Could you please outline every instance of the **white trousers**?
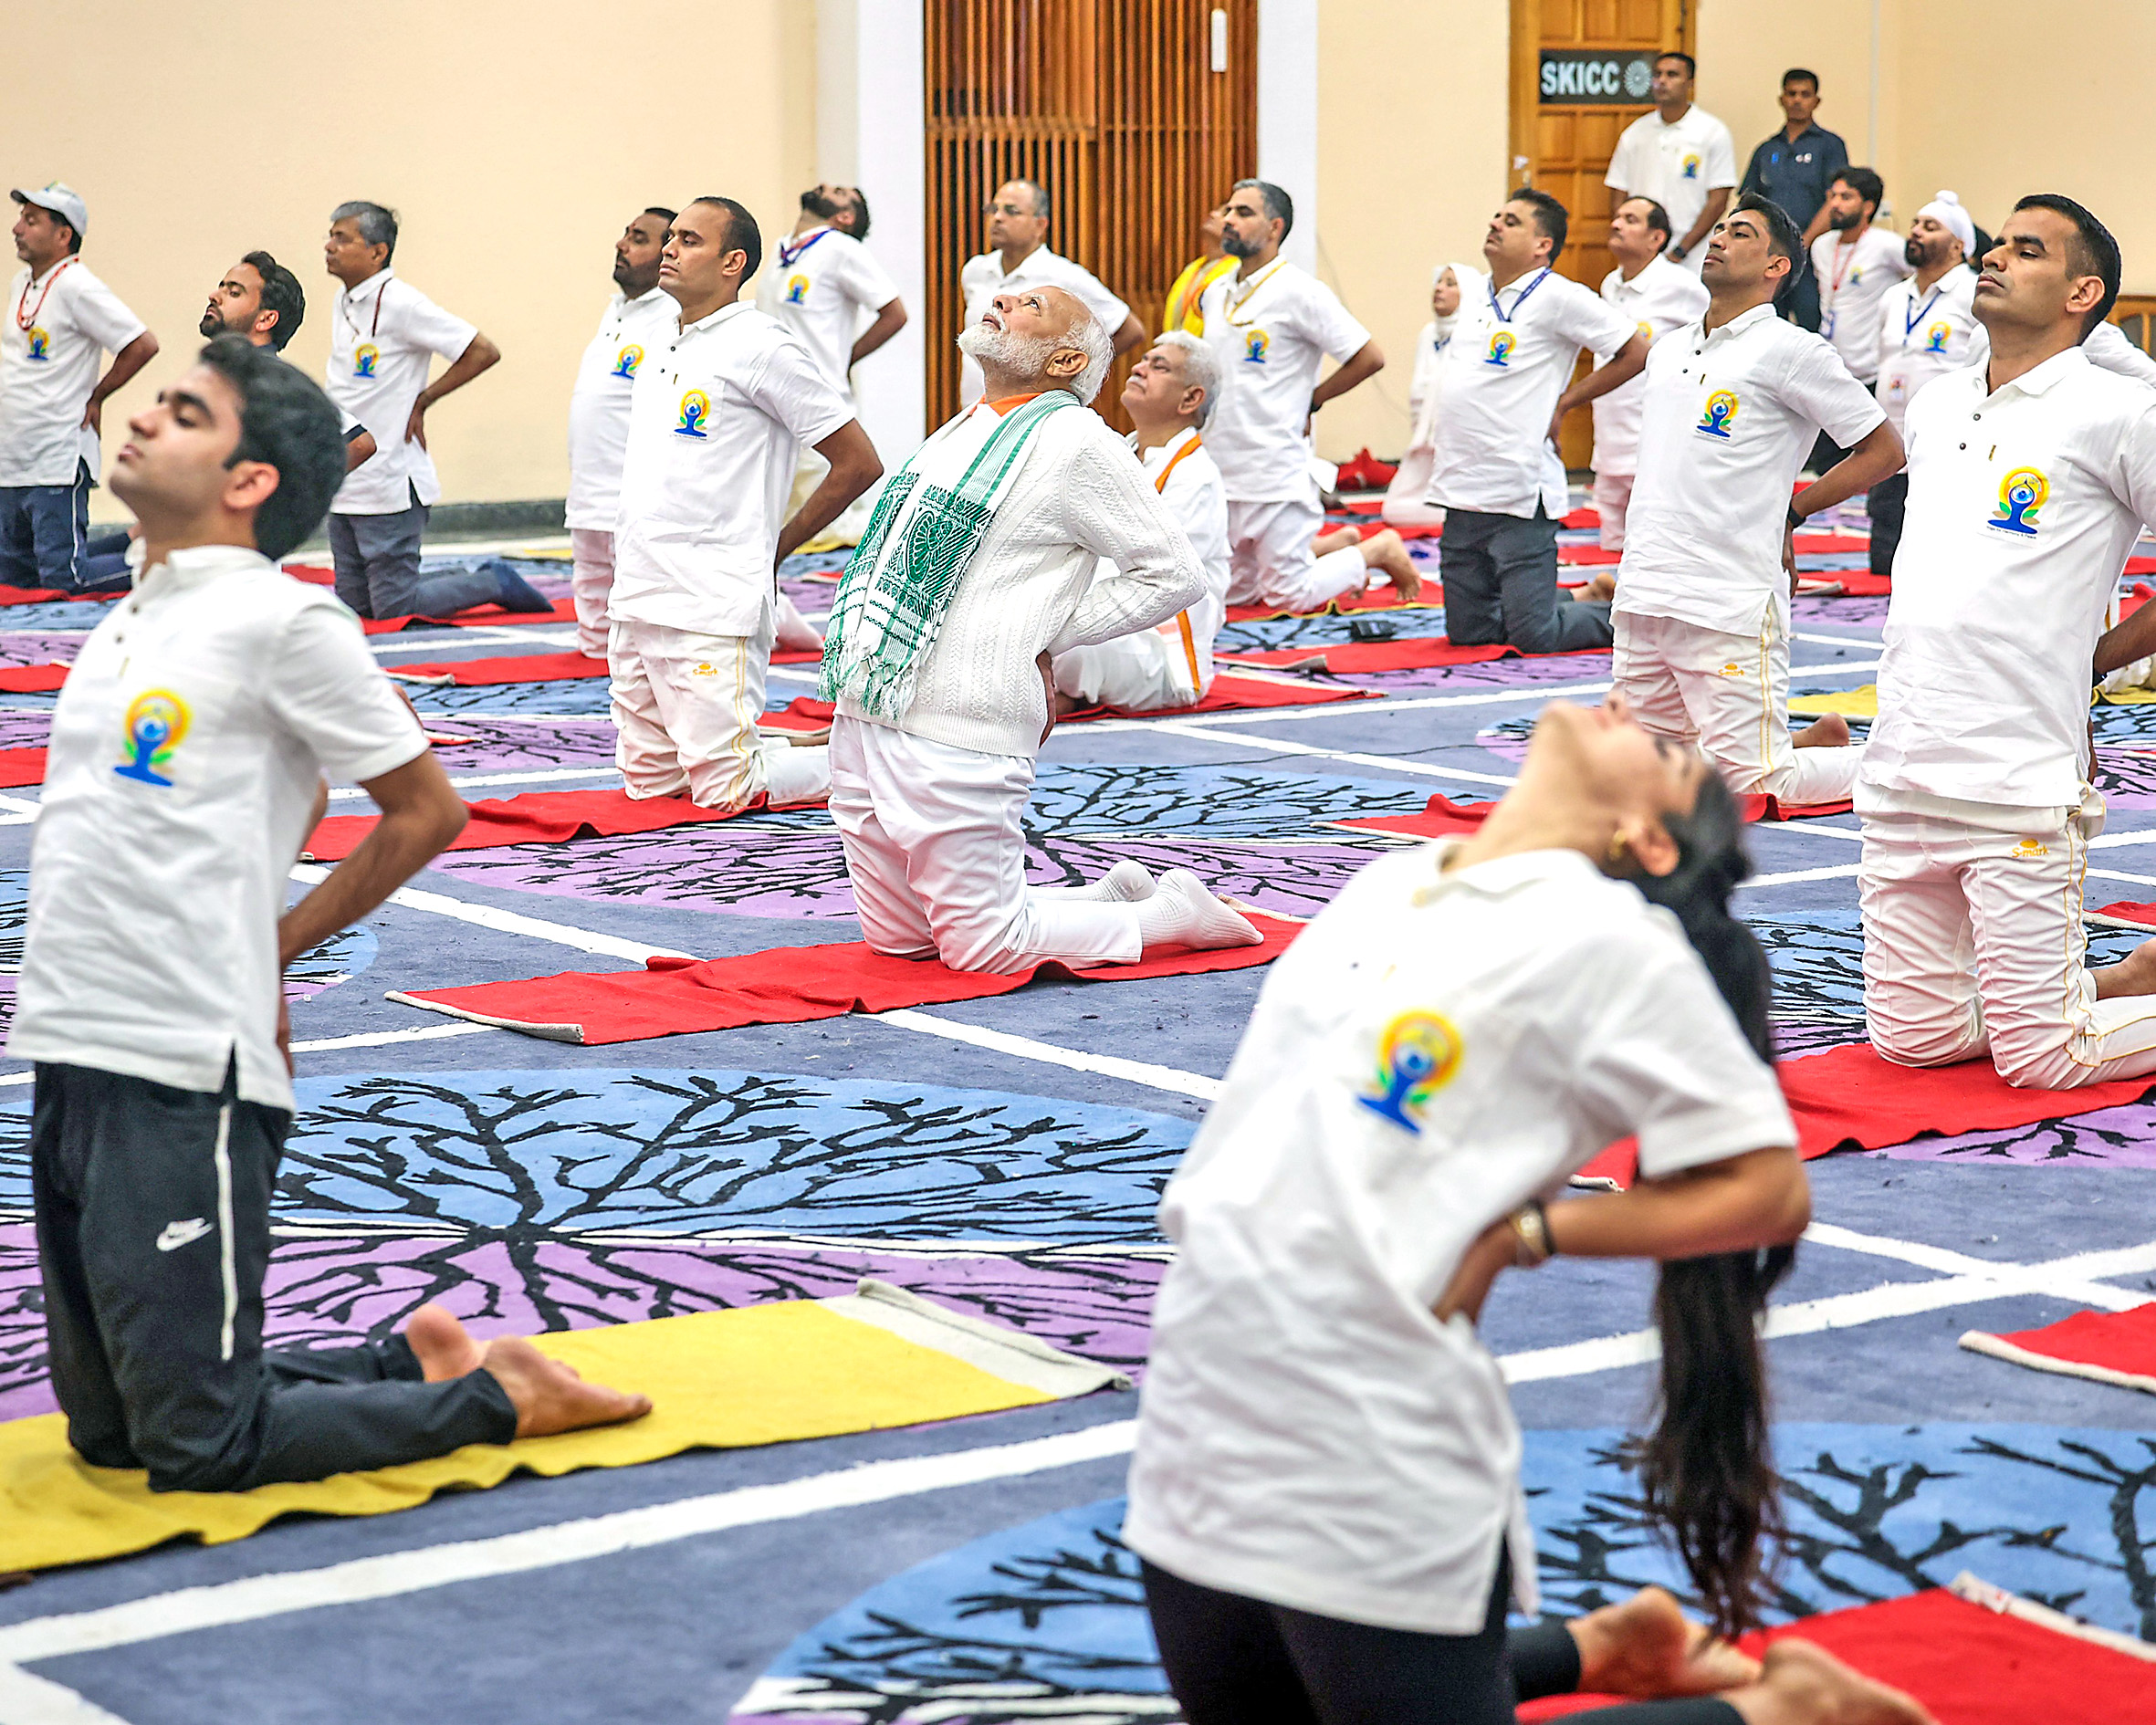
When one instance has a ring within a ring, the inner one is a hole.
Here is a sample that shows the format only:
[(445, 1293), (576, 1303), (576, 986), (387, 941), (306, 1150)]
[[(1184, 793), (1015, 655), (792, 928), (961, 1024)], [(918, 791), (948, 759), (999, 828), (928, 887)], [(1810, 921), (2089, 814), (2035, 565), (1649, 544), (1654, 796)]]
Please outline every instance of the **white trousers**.
[(2156, 1072), (2156, 996), (2098, 999), (2084, 961), (2083, 883), (2088, 842), (2102, 831), (2102, 800), (2089, 791), (2080, 810), (2031, 809), (2024, 831), (1922, 814), (1865, 814), (1859, 877), (1863, 933), (1864, 999), (1868, 1037), (1883, 1058), (1910, 1066), (1943, 1065), (1988, 1053), (2000, 1075), (2013, 1085), (2065, 1090)]
[(1361, 591), (1368, 577), (1359, 549), (1350, 546), (1317, 558), (1312, 542), (1324, 525), (1324, 517), (1313, 497), (1303, 499), (1228, 503), (1230, 580), (1227, 600), (1230, 604), (1263, 603), (1286, 611), (1314, 611), (1345, 593)]
[(607, 658), (610, 628), (608, 604), (614, 570), (613, 535), (607, 529), (570, 528), (572, 598), (577, 617), (577, 651), (588, 658)]
[(1646, 729), (1700, 748), (1720, 768), (1734, 792), (1771, 794), (1784, 803), (1806, 804), (1843, 800), (1851, 796), (1860, 751), (1859, 747), (1795, 748), (1786, 721), (1789, 647), (1771, 606), (1756, 636), (1724, 633), (1674, 619), (1617, 612), (1613, 615), (1615, 685)]
[(699, 807), (739, 810), (765, 800), (774, 806), (822, 800), (830, 787), (827, 750), (769, 743), (758, 731), (771, 642), (769, 622), (758, 637), (718, 635), (618, 619), (612, 625), (609, 642), (612, 716), (617, 728), (617, 761), (632, 799), (688, 794)]
[(1142, 712), (1191, 706), (1203, 695), (1192, 683), (1188, 660), (1179, 635), (1147, 630), (1057, 654), (1052, 661), (1052, 672), (1058, 692), (1090, 705), (1099, 704)]
[(877, 952), (909, 957), (937, 957), (955, 970), (1010, 974), (1049, 958), (1083, 965), (1136, 962), (1143, 947), (1136, 905), (1074, 900), (1026, 886), (1023, 818), (1035, 772), (1032, 759), (962, 749), (840, 715), (832, 724), (831, 812), (838, 827), (865, 941)]
[(1635, 477), (1633, 474), (1604, 474), (1597, 469), (1592, 491), (1592, 501), (1599, 516), (1599, 544), (1602, 549), (1614, 551), (1622, 550), (1625, 540), (1625, 524)]
[(1428, 444), (1417, 444), (1404, 454), (1381, 506), (1381, 520), (1392, 528), (1442, 526), (1446, 515), (1442, 507), (1425, 501), (1434, 465), (1434, 451)]

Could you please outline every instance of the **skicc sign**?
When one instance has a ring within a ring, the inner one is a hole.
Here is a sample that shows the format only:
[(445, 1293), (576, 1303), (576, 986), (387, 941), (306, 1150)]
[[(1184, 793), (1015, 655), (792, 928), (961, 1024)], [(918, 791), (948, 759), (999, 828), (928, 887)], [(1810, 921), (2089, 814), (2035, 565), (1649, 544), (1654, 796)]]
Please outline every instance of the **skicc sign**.
[(1573, 49), (1546, 49), (1541, 53), (1539, 92), (1541, 103), (1554, 105), (1597, 104), (1606, 105), (1639, 105), (1649, 100), (1655, 54), (1651, 51), (1626, 52)]

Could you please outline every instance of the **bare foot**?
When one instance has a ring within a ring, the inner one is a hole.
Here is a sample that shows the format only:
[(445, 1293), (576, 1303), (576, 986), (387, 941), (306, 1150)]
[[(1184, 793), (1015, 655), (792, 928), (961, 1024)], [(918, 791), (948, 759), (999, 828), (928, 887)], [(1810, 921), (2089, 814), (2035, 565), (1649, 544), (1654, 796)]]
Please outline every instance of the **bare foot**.
[(1838, 713), (1830, 713), (1823, 716), (1811, 725), (1794, 734), (1791, 740), (1795, 748), (1826, 747), (1842, 747), (1850, 744), (1852, 733), (1846, 718)]
[(1757, 1681), (1761, 1665), (1711, 1634), (1705, 1626), (1686, 1617), (1672, 1594), (1651, 1585), (1617, 1605), (1602, 1608), (1566, 1625), (1580, 1651), (1582, 1673), (1579, 1688), (1582, 1693), (1607, 1693), (1648, 1699), (1712, 1694)]
[(2123, 961), (2091, 970), (2098, 998), (2156, 994), (2156, 939), (2141, 943)]
[(1393, 529), (1387, 528), (1361, 542), (1360, 549), (1366, 570), (1382, 571), (1403, 601), (1411, 601), (1418, 598), (1423, 580), (1400, 534)]
[(1617, 583), (1615, 576), (1607, 570), (1595, 575), (1582, 587), (1574, 591), (1574, 598), (1582, 601), (1607, 602), (1614, 600)]
[(1909, 1695), (1865, 1678), (1813, 1643), (1792, 1638), (1774, 1641), (1767, 1650), (1760, 1682), (1723, 1694), (1722, 1699), (1750, 1725), (1939, 1725), (1933, 1716)]
[(414, 1311), (406, 1323), (405, 1337), (421, 1364), (425, 1382), (441, 1382), (466, 1375), (482, 1364), (482, 1349), (455, 1317), (439, 1303), (428, 1302)]
[(1361, 539), (1359, 528), (1352, 525), (1339, 527), (1318, 534), (1313, 540), (1313, 551), (1314, 556), (1322, 557), (1334, 551), (1356, 545)]
[(650, 1398), (585, 1383), (571, 1368), (541, 1354), (530, 1342), (520, 1338), (500, 1338), (487, 1344), (479, 1364), (500, 1383), (517, 1410), (516, 1438), (533, 1438), (625, 1422), (650, 1413)]

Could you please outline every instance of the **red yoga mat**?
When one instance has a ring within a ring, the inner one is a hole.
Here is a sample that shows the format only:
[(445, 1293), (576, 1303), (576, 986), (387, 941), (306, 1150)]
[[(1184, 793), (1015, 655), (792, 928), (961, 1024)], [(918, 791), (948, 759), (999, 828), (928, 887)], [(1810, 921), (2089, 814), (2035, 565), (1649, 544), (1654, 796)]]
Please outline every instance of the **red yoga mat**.
[(47, 693), (58, 690), (67, 681), (69, 666), (54, 663), (43, 663), (37, 664), (0, 668), (0, 692), (16, 693)]
[[(1412, 838), (1441, 837), (1474, 831), (1497, 804), (1493, 801), (1459, 803), (1441, 794), (1432, 794), (1421, 812), (1345, 819), (1324, 823), (1334, 827), (1375, 831)], [(1776, 821), (1821, 816), (1849, 811), (1849, 801), (1808, 805), (1784, 805), (1769, 795), (1748, 795), (1738, 799), (1748, 821)], [(2147, 906), (2151, 916), (2156, 918), (2156, 906)]]
[[(581, 789), (531, 793), (469, 804), (468, 823), (446, 849), (463, 851), (535, 842), (559, 842), (577, 838), (622, 836), (730, 819), (748, 810), (727, 812), (701, 808), (685, 796), (634, 800), (620, 789)], [(302, 855), (320, 862), (348, 858), (377, 823), (378, 815), (330, 816), (318, 825)]]
[(485, 686), (602, 678), (608, 674), (607, 661), (573, 652), (437, 662), (417, 662), (384, 668), (395, 679), (434, 685)]
[(1053, 960), (1011, 975), (958, 972), (937, 961), (891, 957), (856, 942), (780, 948), (704, 961), (654, 958), (644, 972), (560, 974), (539, 978), (389, 995), (392, 999), (556, 1040), (598, 1045), (763, 1024), (806, 1022), (845, 1015), (979, 998), (1010, 993), (1036, 979), (1118, 981), (1240, 969), (1270, 963), (1301, 933), (1300, 922), (1250, 913), (1265, 937), (1264, 944), (1208, 953), (1167, 947), (1136, 964), (1076, 969)]
[(1414, 602), (1403, 602), (1390, 583), (1381, 583), (1358, 593), (1345, 595), (1311, 612), (1293, 612), (1261, 603), (1230, 605), (1226, 611), (1226, 622), (1234, 622), (1273, 620), (1291, 616), (1358, 612), (1375, 611), (1434, 608), (1442, 604), (1442, 593), (1435, 580), (1427, 580)]
[(556, 601), (547, 612), (511, 612), (498, 605), (489, 604), (461, 611), (447, 618), (429, 618), (412, 616), (362, 620), (362, 632), (369, 636), (397, 632), (418, 623), (493, 627), (514, 624), (573, 622), (577, 620), (572, 598), (564, 598)]
[(1603, 549), (1597, 545), (1575, 544), (1560, 544), (1557, 552), (1557, 560), (1561, 566), (1615, 566), (1622, 561), (1622, 551)]
[(2035, 1369), (2091, 1379), (2156, 1394), (2156, 1301), (2119, 1312), (2084, 1312), (2039, 1329), (1999, 1334), (1971, 1330), (1960, 1338), (1959, 1346)]
[[(1518, 656), (1575, 656), (1570, 653), (1526, 655), (1509, 644), (1455, 645), (1445, 635), (1430, 637), (1401, 637), (1385, 641), (1344, 643), (1322, 646), (1286, 648), (1217, 654), (1219, 663), (1272, 666), (1302, 666), (1322, 658), (1322, 669), (1333, 674), (1370, 674), (1412, 669), (1440, 668)], [(1609, 648), (1578, 650), (1583, 653), (1609, 653)]]
[[(1795, 1637), (1813, 1642), (1868, 1677), (1912, 1695), (1944, 1725), (2049, 1725), (2067, 1720), (2142, 1721), (2156, 1717), (2156, 1664), (2126, 1649), (2130, 1638), (2093, 1635), (2058, 1615), (1964, 1577), (1952, 1590), (1933, 1589), (1878, 1604), (1813, 1616), (1744, 1638), (1739, 1645), (1755, 1657), (1774, 1641)], [(1615, 1702), (1617, 1698), (1572, 1696), (1525, 1704), (1517, 1712), (1521, 1721), (1542, 1721)], [(2000, 1603), (1975, 1604), (1963, 1592)]]
[(1889, 596), (1891, 592), (1890, 578), (1861, 570), (1823, 570), (1799, 574), (1798, 598), (1807, 596), (1805, 590), (1806, 583), (1837, 583), (1843, 591), (1837, 597)]
[(42, 748), (24, 748), (0, 750), (0, 788), (11, 789), (41, 785), (46, 778), (47, 750)]
[[(1060, 719), (1059, 726), (1107, 718), (1181, 717), (1198, 714), (1324, 704), (1346, 699), (1382, 698), (1381, 691), (1278, 682), (1223, 674), (1217, 676), (1208, 695), (1197, 703), (1170, 709), (1142, 711), (1100, 706), (1081, 709)], [(783, 716), (768, 714), (762, 722), (775, 728), (789, 728), (784, 718), (822, 726), (829, 724), (836, 712), (833, 704), (801, 695), (790, 703)]]

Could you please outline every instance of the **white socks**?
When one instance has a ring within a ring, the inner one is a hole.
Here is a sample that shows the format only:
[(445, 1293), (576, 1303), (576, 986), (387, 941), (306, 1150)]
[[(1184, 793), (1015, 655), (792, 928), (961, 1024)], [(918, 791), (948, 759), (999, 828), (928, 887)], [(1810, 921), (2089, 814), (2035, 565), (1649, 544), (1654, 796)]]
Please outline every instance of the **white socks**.
[(1069, 888), (1029, 888), (1033, 894), (1068, 901), (1104, 903), (1138, 903), (1151, 898), (1156, 890), (1154, 879), (1140, 862), (1127, 858), (1115, 865), (1106, 874), (1083, 886)]
[(764, 751), (767, 806), (775, 809), (799, 804), (821, 802), (829, 798), (832, 781), (829, 748), (773, 745), (767, 742)]
[(1146, 947), (1171, 945), (1206, 950), (1261, 944), (1264, 937), (1257, 928), (1218, 898), (1188, 869), (1167, 870), (1158, 878), (1153, 896), (1138, 904), (1140, 936)]
[(823, 637), (802, 615), (790, 597), (781, 591), (777, 598), (775, 646), (798, 651), (819, 651), (823, 644)]

